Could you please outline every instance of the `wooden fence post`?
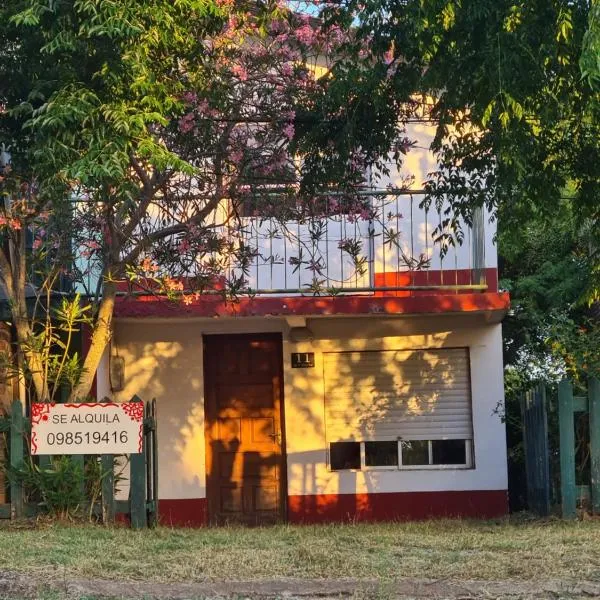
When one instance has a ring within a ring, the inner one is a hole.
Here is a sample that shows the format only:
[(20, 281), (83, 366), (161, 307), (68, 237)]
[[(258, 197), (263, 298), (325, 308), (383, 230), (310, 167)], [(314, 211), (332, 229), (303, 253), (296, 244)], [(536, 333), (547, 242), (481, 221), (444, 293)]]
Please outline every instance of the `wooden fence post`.
[(591, 482), (591, 497), (592, 511), (596, 514), (600, 513), (600, 381), (595, 377), (591, 377), (588, 382), (589, 418), (590, 452)]
[(146, 483), (147, 493), (146, 498), (147, 504), (148, 526), (155, 527), (158, 519), (158, 506), (156, 485), (157, 479), (155, 475), (156, 465), (156, 438), (155, 399), (150, 402), (146, 402), (145, 407), (144, 430), (144, 434), (146, 465)]
[[(24, 465), (24, 449), (23, 430), (24, 426), (23, 407), (20, 400), (15, 399), (11, 406), (10, 454), (10, 464), (13, 469), (22, 469)], [(24, 499), (22, 483), (12, 479), (10, 488), (11, 492), (11, 516), (18, 519), (24, 515)]]
[[(146, 491), (146, 481), (145, 436), (143, 436), (142, 453), (131, 454), (130, 461), (130, 510), (131, 528), (136, 529), (147, 528)], [(143, 407), (143, 402), (135, 395), (130, 402), (140, 402)]]
[(153, 490), (153, 495), (152, 499), (154, 503), (154, 509), (152, 526), (156, 526), (159, 521), (159, 507), (158, 484), (158, 440), (157, 405), (155, 397), (151, 403), (151, 410), (154, 426), (152, 433), (152, 468)]
[(527, 487), (528, 503), (530, 510), (541, 516), (547, 516), (550, 511), (550, 485), (548, 435), (546, 397), (545, 386), (539, 385), (534, 389), (527, 392), (521, 399), (521, 406), (523, 422), (523, 434), (527, 480)]
[[(115, 514), (114, 475), (114, 455), (110, 454), (103, 454), (101, 457), (101, 471), (103, 476), (101, 493), (102, 513), (103, 521), (105, 525), (114, 522)], [(101, 402), (110, 403), (110, 399), (105, 397)]]
[(572, 385), (567, 379), (559, 382), (558, 393), (560, 449), (561, 492), (562, 516), (566, 519), (576, 518), (576, 492), (575, 469), (575, 437), (574, 426), (573, 393)]
[(102, 516), (104, 524), (108, 524), (113, 522), (115, 517), (114, 475), (114, 455), (107, 455), (105, 454), (101, 456), (101, 470), (103, 475), (101, 496), (102, 500)]

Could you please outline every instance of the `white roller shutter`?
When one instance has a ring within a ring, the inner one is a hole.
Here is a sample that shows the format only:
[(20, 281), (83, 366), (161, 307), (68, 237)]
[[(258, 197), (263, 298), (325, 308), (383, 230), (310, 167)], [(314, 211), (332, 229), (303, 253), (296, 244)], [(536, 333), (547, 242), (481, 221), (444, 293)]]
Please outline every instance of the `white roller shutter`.
[(464, 348), (400, 351), (377, 351), (324, 353), (325, 407), (326, 434), (328, 442), (344, 440), (381, 440), (402, 438), (407, 440), (456, 439), (473, 439), (468, 349)]

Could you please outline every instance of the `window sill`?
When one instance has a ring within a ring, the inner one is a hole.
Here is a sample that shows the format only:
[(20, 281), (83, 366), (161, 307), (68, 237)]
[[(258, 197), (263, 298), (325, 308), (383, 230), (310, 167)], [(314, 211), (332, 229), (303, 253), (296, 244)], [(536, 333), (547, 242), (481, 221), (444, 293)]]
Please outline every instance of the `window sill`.
[(412, 466), (388, 467), (366, 467), (362, 469), (335, 469), (327, 468), (328, 472), (333, 473), (354, 473), (377, 472), (392, 472), (415, 471), (456, 471), (475, 470), (475, 466), (463, 465), (416, 465)]

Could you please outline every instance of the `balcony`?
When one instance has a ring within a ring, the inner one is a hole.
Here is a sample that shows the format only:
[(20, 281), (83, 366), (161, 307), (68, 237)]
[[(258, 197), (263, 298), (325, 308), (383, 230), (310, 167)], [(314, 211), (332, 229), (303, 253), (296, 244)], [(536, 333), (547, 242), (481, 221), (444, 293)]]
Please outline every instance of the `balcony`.
[(477, 212), (471, 225), (461, 222), (458, 230), (451, 231), (444, 212), (419, 207), (424, 194), (417, 192), (370, 194), (368, 200), (369, 210), (351, 214), (340, 212), (287, 221), (258, 215), (241, 217), (243, 243), (257, 249), (245, 271), (231, 265), (228, 274), (229, 278), (243, 278), (250, 291), (233, 302), (227, 302), (218, 294), (207, 294), (184, 306), (161, 309), (156, 298), (148, 297), (121, 301), (116, 314), (134, 316), (170, 315), (179, 314), (205, 316), (317, 315), (368, 313), (402, 314), (479, 312), (490, 311), (504, 314), (508, 307), (508, 294), (498, 293), (496, 251), (493, 243), (494, 227), (482, 209)]
[(485, 217), (481, 209), (477, 214), (471, 227), (460, 221), (460, 229), (452, 232), (440, 212), (421, 208), (422, 193), (382, 194), (369, 197), (370, 214), (328, 214), (315, 218), (283, 223), (276, 219), (259, 216), (243, 218), (243, 237), (246, 244), (257, 249), (256, 256), (245, 274), (233, 269), (232, 274), (244, 277), (255, 295), (299, 295), (332, 296), (354, 294), (390, 295), (404, 297), (411, 295), (497, 291), (496, 254), (492, 241), (494, 233), (492, 228), (486, 232)]

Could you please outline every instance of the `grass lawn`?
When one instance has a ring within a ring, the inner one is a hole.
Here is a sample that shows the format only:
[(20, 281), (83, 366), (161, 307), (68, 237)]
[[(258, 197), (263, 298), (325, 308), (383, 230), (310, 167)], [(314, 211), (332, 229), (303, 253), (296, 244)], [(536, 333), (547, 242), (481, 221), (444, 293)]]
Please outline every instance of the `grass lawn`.
[(438, 521), (424, 523), (309, 526), (279, 526), (268, 528), (210, 528), (198, 530), (161, 528), (138, 533), (124, 528), (55, 525), (32, 528), (0, 527), (0, 569), (28, 572), (41, 579), (72, 578), (98, 578), (176, 582), (286, 578), (374, 578), (389, 580), (405, 577), (457, 579), (510, 580), (555, 579), (600, 581), (600, 521), (569, 523), (558, 521), (536, 522), (511, 521), (491, 522)]

